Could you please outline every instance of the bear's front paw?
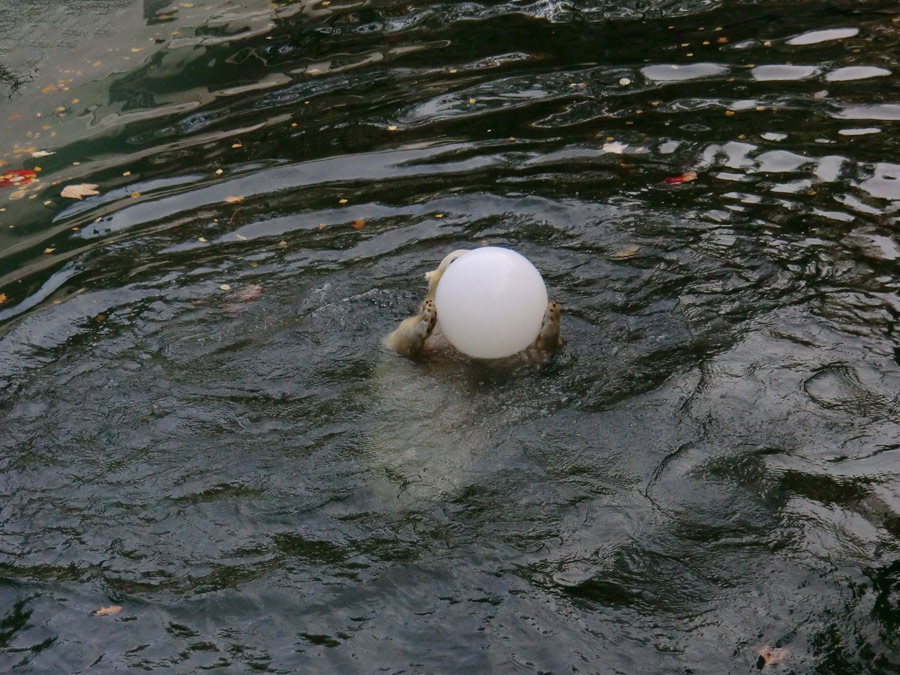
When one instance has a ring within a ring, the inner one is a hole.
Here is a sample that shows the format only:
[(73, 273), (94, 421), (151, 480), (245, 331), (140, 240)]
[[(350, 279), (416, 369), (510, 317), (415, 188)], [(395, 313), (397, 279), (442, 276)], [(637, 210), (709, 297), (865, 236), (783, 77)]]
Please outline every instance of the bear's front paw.
[(419, 353), (423, 348), (425, 342), (431, 334), (436, 324), (437, 318), (436, 306), (433, 301), (429, 299), (424, 302), (418, 315), (405, 319), (385, 340), (385, 345), (403, 355), (413, 355)]
[(534, 343), (537, 348), (547, 352), (553, 352), (561, 346), (562, 342), (560, 335), (561, 311), (559, 304), (555, 301), (551, 301), (547, 305), (539, 334)]

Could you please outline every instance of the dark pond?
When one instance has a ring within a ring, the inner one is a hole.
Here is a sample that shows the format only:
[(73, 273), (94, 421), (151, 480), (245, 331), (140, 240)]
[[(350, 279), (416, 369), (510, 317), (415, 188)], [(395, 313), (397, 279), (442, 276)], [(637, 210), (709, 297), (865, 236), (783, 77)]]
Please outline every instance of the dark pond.
[[(0, 671), (19, 673), (192, 672), (355, 673), (896, 673), (900, 668), (900, 301), (898, 219), (900, 196), (900, 13), (895, 2), (857, 0), (552, 2), (232, 1), (25, 0), (0, 8), (0, 159), (6, 176), (0, 194)], [(483, 244), (514, 247), (534, 261), (564, 309), (564, 350), (545, 362), (477, 363), (437, 351), (414, 363), (385, 351), (379, 341), (422, 299), (423, 275), (451, 250)], [(60, 196), (64, 186), (94, 184), (98, 194), (79, 200)]]

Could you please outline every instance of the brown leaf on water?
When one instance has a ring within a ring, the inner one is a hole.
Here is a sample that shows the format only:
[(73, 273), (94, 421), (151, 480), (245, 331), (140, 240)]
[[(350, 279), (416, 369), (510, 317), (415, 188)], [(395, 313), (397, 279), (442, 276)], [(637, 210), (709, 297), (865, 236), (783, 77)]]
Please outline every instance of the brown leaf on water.
[(239, 203), (243, 201), (245, 197), (241, 196), (226, 196), (225, 201), (227, 203)]
[(79, 184), (75, 185), (68, 185), (62, 189), (61, 196), (65, 198), (81, 199), (86, 196), (98, 195), (100, 193), (95, 189), (99, 186), (95, 184)]
[(629, 246), (618, 251), (610, 256), (611, 258), (616, 259), (626, 259), (631, 258), (636, 256), (639, 250), (639, 246)]
[(362, 218), (358, 218), (353, 221), (353, 228), (359, 230), (364, 228), (366, 224), (366, 220)]
[(260, 284), (255, 284), (246, 287), (238, 291), (233, 294), (233, 299), (242, 302), (248, 302), (256, 299), (263, 293), (263, 286)]
[(112, 606), (105, 607), (101, 606), (101, 608), (92, 612), (92, 615), (97, 616), (102, 616), (113, 615), (117, 614), (121, 612), (123, 608), (117, 605), (110, 605)]
[(0, 293), (0, 304), (6, 302), (7, 298), (6, 294), (2, 293)]
[(775, 647), (763, 646), (759, 652), (760, 658), (764, 665), (775, 665), (784, 662), (788, 657), (790, 653), (788, 649)]

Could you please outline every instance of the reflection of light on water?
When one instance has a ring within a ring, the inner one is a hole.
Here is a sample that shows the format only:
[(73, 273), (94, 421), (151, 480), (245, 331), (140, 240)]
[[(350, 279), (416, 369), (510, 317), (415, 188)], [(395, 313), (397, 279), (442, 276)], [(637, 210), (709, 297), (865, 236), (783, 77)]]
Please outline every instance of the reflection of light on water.
[(788, 40), (786, 44), (797, 46), (816, 44), (824, 42), (838, 40), (856, 36), (859, 32), (858, 28), (849, 27), (847, 28), (838, 28), (806, 32)]
[(640, 72), (648, 79), (661, 82), (670, 81), (680, 81), (711, 77), (728, 72), (727, 67), (713, 63), (695, 63), (691, 64), (652, 65), (643, 67)]
[(815, 66), (783, 65), (763, 65), (752, 68), (751, 73), (754, 79), (760, 81), (799, 80), (811, 77), (819, 73), (820, 69)]
[(838, 118), (855, 120), (857, 119), (868, 120), (900, 120), (900, 104), (872, 104), (874, 105), (848, 106), (844, 108), (839, 112), (834, 115)]
[(866, 79), (874, 77), (881, 77), (890, 75), (891, 71), (882, 68), (867, 66), (851, 66), (837, 69), (827, 74), (825, 78), (828, 81), (848, 81)]

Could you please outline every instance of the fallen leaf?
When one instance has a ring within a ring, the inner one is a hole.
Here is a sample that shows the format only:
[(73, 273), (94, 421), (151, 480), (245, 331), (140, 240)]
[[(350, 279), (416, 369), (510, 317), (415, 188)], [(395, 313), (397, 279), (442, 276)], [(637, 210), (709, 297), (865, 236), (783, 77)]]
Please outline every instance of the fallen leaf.
[(236, 233), (236, 235), (237, 239), (245, 241), (247, 240), (247, 237), (238, 233)]
[(226, 284), (221, 284), (219, 287), (220, 290), (227, 291), (231, 290), (231, 289), (230, 285)]
[(764, 665), (775, 665), (784, 662), (788, 657), (790, 653), (788, 649), (782, 648), (763, 646), (759, 652), (760, 658)]
[(225, 201), (225, 203), (239, 203), (243, 201), (245, 197), (239, 196), (226, 196)]
[(46, 248), (44, 251), (45, 254), (49, 254), (54, 252), (55, 250), (55, 248)]
[(235, 149), (243, 147), (241, 143), (236, 143), (231, 146), (234, 150)]
[(65, 198), (81, 199), (86, 196), (97, 195), (100, 193), (95, 189), (99, 186), (95, 184), (78, 184), (74, 185), (68, 185), (62, 189), (61, 196)]
[(4, 303), (7, 299), (7, 297), (4, 293), (0, 293), (0, 304)]
[(620, 142), (616, 141), (617, 142), (605, 143), (602, 147), (603, 151), (607, 153), (616, 154), (623, 154), (624, 150), (629, 146)]
[(112, 605), (108, 607), (101, 606), (101, 609), (95, 610), (92, 614), (95, 616), (102, 616), (113, 615), (117, 614), (121, 612), (123, 608), (117, 605)]
[(0, 176), (0, 187), (12, 187), (10, 186), (20, 187), (28, 184), (34, 181), (36, 177), (36, 171), (25, 169), (8, 170)]
[(340, 199), (339, 202), (339, 204), (344, 204), (348, 203), (348, 200), (346, 199)]
[(141, 196), (141, 193), (139, 192), (133, 192), (135, 193), (131, 193), (130, 196), (132, 198), (137, 198)]
[(56, 153), (52, 152), (40, 150), (41, 151), (36, 151), (31, 153), (32, 157), (37, 158), (45, 157)]
[(624, 77), (619, 80), (619, 85), (621, 86), (625, 86), (630, 85), (631, 81), (628, 77)]
[(248, 302), (254, 300), (262, 294), (263, 288), (261, 284), (254, 284), (238, 291), (233, 295), (234, 299), (243, 302)]
[(127, 177), (131, 175), (131, 171), (125, 171), (127, 172), (123, 172), (122, 176), (125, 177)]
[(364, 228), (366, 223), (364, 218), (360, 218), (353, 220), (353, 228), (359, 230)]
[(610, 257), (616, 259), (627, 259), (636, 256), (639, 250), (639, 246), (629, 246), (611, 255)]
[(693, 172), (688, 172), (679, 176), (666, 178), (664, 182), (669, 185), (674, 185), (692, 181), (697, 179), (697, 173), (692, 171)]

